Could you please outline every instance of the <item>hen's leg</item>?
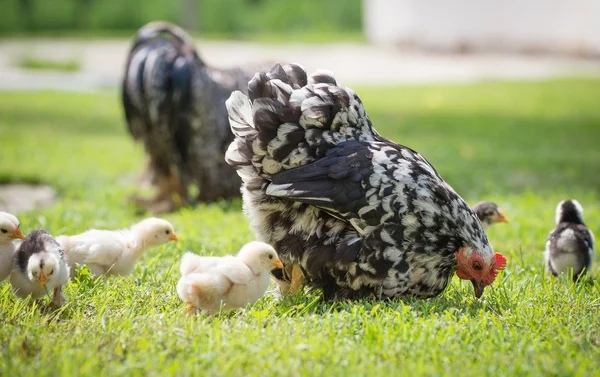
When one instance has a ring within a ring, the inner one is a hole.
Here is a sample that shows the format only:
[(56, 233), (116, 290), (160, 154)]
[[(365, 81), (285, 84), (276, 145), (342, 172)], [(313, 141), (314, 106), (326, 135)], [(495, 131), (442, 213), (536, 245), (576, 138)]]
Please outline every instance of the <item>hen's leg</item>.
[(304, 275), (299, 265), (295, 264), (292, 268), (292, 273), (291, 282), (289, 290), (289, 293), (294, 294), (298, 292), (304, 281)]

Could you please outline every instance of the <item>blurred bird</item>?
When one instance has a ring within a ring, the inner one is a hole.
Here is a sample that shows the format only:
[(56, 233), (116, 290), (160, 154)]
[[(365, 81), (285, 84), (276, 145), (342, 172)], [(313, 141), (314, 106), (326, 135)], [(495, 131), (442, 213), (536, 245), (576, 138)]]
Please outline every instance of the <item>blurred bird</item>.
[(10, 277), (11, 284), (16, 294), (22, 298), (30, 296), (34, 299), (38, 299), (53, 290), (52, 299), (52, 304), (58, 307), (62, 306), (66, 300), (63, 294), (63, 285), (67, 283), (69, 278), (69, 271), (63, 250), (59, 243), (45, 230), (39, 229), (29, 234), (21, 243), (16, 252), (12, 271)]
[(179, 296), (188, 306), (187, 313), (192, 313), (199, 309), (212, 314), (222, 309), (226, 311), (244, 307), (255, 302), (264, 295), (270, 281), (269, 271), (274, 268), (282, 268), (283, 266), (277, 255), (276, 251), (269, 245), (255, 241), (244, 245), (237, 256), (213, 257), (202, 257), (192, 253), (186, 253), (182, 259), (180, 269), (182, 276), (177, 285), (177, 292)]
[(507, 264), (503, 255), (494, 253), (480, 222), (470, 207), (441, 177), (430, 163), (415, 151), (381, 137), (373, 127), (357, 94), (350, 89), (339, 85), (330, 72), (321, 70), (309, 77), (301, 66), (292, 64), (284, 67), (276, 64), (268, 73), (258, 72), (249, 84), (248, 96), (235, 91), (226, 103), (235, 139), (226, 153), (226, 161), (236, 168), (243, 182), (242, 189), (245, 212), (256, 235), (276, 248), (286, 268), (273, 272), (283, 288), (298, 287), (304, 281), (313, 287), (322, 288), (326, 299), (356, 299), (369, 296), (426, 298), (438, 295), (445, 289), (455, 272), (461, 278), (472, 282), (477, 298)]
[(199, 56), (191, 37), (177, 26), (166, 22), (150, 22), (137, 32), (128, 56), (122, 88), (122, 98), (129, 131), (136, 141), (142, 142), (149, 157), (145, 176), (155, 184), (158, 190), (156, 196), (151, 199), (135, 198), (136, 203), (156, 213), (171, 211), (189, 203), (188, 190), (189, 185), (196, 185), (199, 191), (197, 200), (206, 201), (239, 196), (240, 179), (225, 162), (223, 156), (233, 137), (229, 127), (225, 101), (234, 90), (247, 91), (247, 83), (255, 70), (247, 71), (237, 68), (223, 69), (207, 66)]
[(13, 215), (6, 212), (0, 212), (0, 282), (8, 278), (10, 275), (12, 268), (14, 255), (16, 248), (16, 246), (13, 240), (18, 239), (24, 239), (24, 236), (19, 227), (19, 220)]
[(63, 235), (56, 238), (63, 248), (68, 257), (68, 261), (73, 273), (78, 264), (87, 265), (93, 275), (114, 275), (125, 276), (130, 275), (136, 262), (143, 252), (151, 248), (162, 245), (170, 241), (179, 241), (172, 225), (168, 221), (157, 218), (148, 218), (134, 225), (130, 229), (116, 230), (100, 230), (92, 229), (78, 235), (69, 236)]
[(481, 222), (484, 229), (487, 232), (490, 226), (496, 223), (504, 222), (507, 223), (508, 221), (507, 219), (500, 209), (495, 203), (491, 202), (481, 202), (471, 207)]
[(566, 200), (561, 202), (557, 205), (556, 212), (556, 227), (550, 233), (546, 242), (546, 248), (544, 253), (547, 271), (555, 276), (572, 269), (574, 281), (577, 281), (580, 275), (585, 274), (591, 267), (594, 256), (594, 235), (586, 226), (583, 220), (583, 208), (577, 200)]

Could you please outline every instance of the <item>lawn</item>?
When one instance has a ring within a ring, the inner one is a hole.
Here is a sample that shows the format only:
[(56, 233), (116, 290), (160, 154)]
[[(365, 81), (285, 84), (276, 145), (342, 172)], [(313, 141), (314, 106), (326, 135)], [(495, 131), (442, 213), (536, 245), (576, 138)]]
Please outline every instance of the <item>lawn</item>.
[[(564, 198), (576, 198), (584, 205), (587, 224), (600, 235), (600, 80), (567, 79), (542, 82), (501, 83), (489, 82), (465, 85), (380, 88), (356, 88), (378, 130), (387, 137), (420, 151), (467, 201), (492, 200), (499, 204), (511, 222), (490, 228), (490, 241), (510, 262), (480, 300), (474, 299), (471, 285), (456, 278), (440, 297), (419, 301), (366, 301), (334, 304), (321, 301), (318, 291), (277, 301), (271, 292), (247, 310), (214, 318), (187, 317), (175, 290), (180, 255), (189, 250), (204, 255), (235, 253), (243, 243), (253, 239), (239, 201), (197, 206), (164, 217), (173, 223), (182, 241), (155, 249), (143, 256), (131, 277), (93, 280), (85, 273), (66, 287), (69, 304), (56, 312), (46, 312), (37, 305), (16, 298), (6, 282), (0, 284), (0, 376), (200, 376), (351, 376), (355, 375), (506, 376), (591, 376), (600, 374), (600, 264), (594, 265), (590, 278), (575, 286), (567, 278), (553, 279), (544, 273), (542, 253), (546, 236), (553, 227), (555, 205)], [(127, 135), (116, 93), (85, 94), (0, 92), (0, 182), (46, 182), (59, 190), (59, 202), (50, 208), (19, 215), (25, 233), (42, 226), (54, 235), (81, 232), (91, 227), (124, 228), (142, 217), (126, 202), (142, 169), (144, 153)]]

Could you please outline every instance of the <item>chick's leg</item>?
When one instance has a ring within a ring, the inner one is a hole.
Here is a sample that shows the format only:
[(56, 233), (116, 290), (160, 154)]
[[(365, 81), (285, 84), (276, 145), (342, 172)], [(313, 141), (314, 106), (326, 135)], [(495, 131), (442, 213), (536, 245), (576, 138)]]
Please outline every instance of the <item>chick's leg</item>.
[(189, 315), (194, 314), (197, 310), (197, 309), (193, 304), (193, 303), (189, 301), (185, 303), (188, 305), (185, 313)]
[(66, 303), (66, 299), (63, 293), (63, 289), (62, 286), (59, 286), (54, 288), (53, 292), (52, 301), (51, 305), (54, 307), (58, 307), (57, 308), (62, 306)]

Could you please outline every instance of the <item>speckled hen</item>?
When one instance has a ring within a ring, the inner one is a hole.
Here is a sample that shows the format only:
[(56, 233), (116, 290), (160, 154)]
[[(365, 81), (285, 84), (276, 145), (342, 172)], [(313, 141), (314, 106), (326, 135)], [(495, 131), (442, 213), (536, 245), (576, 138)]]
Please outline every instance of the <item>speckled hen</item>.
[(376, 132), (357, 94), (350, 89), (338, 85), (331, 73), (321, 70), (309, 77), (300, 65), (275, 66), (267, 73), (257, 73), (249, 84), (249, 96), (235, 91), (226, 103), (235, 139), (226, 153), (226, 161), (236, 168), (243, 182), (242, 189), (245, 212), (257, 237), (277, 249), (285, 268), (273, 272), (283, 290), (296, 291), (302, 281), (311, 286), (322, 288), (326, 299), (355, 299), (365, 297), (410, 297), (425, 298), (440, 295), (454, 274), (473, 283), (476, 297), (480, 297), (507, 262), (502, 255), (494, 253), (481, 224), (472, 210), (425, 159), (414, 150), (385, 139)]

